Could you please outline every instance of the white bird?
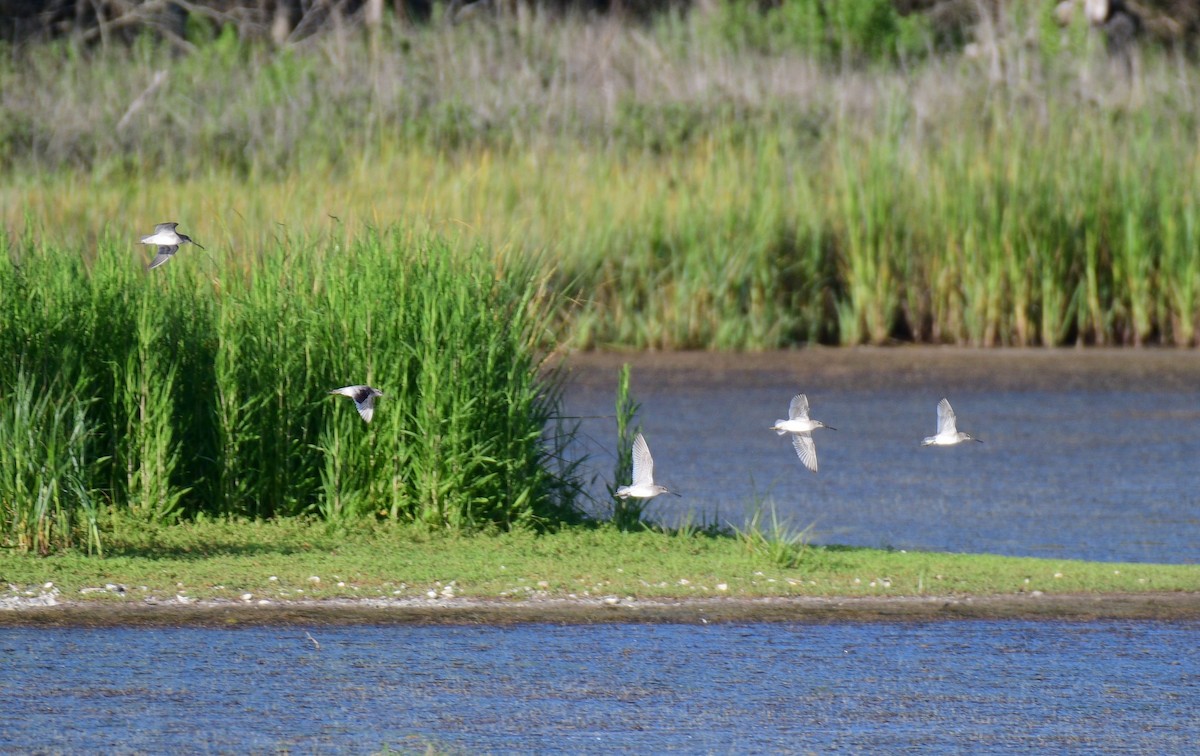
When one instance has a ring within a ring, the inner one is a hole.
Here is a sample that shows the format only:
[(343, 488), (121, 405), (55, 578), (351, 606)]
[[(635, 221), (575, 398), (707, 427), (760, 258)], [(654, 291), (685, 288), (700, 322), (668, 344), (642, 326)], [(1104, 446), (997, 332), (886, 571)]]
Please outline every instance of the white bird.
[(623, 499), (631, 496), (637, 498), (652, 498), (663, 493), (672, 493), (679, 495), (663, 486), (654, 484), (653, 479), (653, 460), (647, 444), (643, 436), (639, 433), (635, 438), (632, 447), (632, 484), (628, 486), (623, 486), (617, 489), (615, 495)]
[(157, 253), (147, 269), (153, 269), (166, 263), (178, 250), (180, 245), (186, 243), (192, 243), (204, 250), (205, 248), (192, 240), (186, 235), (178, 234), (175, 230), (178, 224), (174, 222), (156, 224), (155, 233), (141, 238), (140, 243), (152, 245), (157, 245)]
[(817, 420), (809, 419), (809, 403), (805, 394), (797, 394), (792, 399), (789, 406), (789, 418), (785, 420), (779, 419), (770, 429), (776, 431), (780, 436), (791, 432), (793, 445), (799, 458), (806, 468), (815, 473), (819, 470), (815, 447), (811, 434), (813, 430), (820, 428), (836, 429)]
[(971, 440), (982, 442), (966, 433), (957, 430), (955, 414), (947, 398), (942, 398), (937, 407), (937, 432), (935, 436), (927, 437), (923, 440), (923, 446), (935, 445), (942, 446), (955, 445), (963, 441)]
[(360, 415), (364, 421), (369, 423), (373, 417), (375, 398), (384, 396), (382, 391), (366, 385), (353, 385), (332, 390), (328, 393), (341, 395), (349, 397), (353, 400)]

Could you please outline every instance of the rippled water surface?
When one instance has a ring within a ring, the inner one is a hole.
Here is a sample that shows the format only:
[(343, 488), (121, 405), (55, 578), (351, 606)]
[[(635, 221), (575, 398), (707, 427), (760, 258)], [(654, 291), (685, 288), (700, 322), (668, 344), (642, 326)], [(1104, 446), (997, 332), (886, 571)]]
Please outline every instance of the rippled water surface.
[(428, 746), (473, 752), (745, 752), (847, 749), (890, 752), (1047, 751), (1189, 752), (1200, 739), (1199, 625), (1192, 623), (1100, 623), (950, 622), (945, 623), (812, 625), (763, 624), (464, 627), (283, 627), (225, 630), (196, 628), (6, 629), (0, 635), (1, 750), (185, 752), (226, 751), (366, 752), (383, 748), (421, 750)]
[[(756, 500), (768, 502), (797, 526), (814, 524), (818, 543), (1104, 560), (1194, 563), (1200, 556), (1200, 485), (1195, 484), (1200, 455), (1200, 355), (1190, 352), (1082, 351), (994, 352), (924, 349), (888, 350), (819, 350), (760, 356), (681, 355), (633, 356), (633, 394), (643, 404), (639, 418), (655, 459), (656, 479), (684, 496), (656, 498), (648, 512), (664, 522), (694, 521), (742, 524)], [(568, 412), (579, 415), (597, 476), (611, 481), (616, 428), (612, 416), (619, 356), (576, 359), (568, 394)], [(814, 432), (821, 471), (814, 475), (799, 465), (788, 439), (766, 429), (784, 416), (792, 394), (807, 393), (814, 416), (839, 430)], [(985, 441), (946, 448), (922, 448), (921, 440), (935, 431), (937, 401), (945, 395), (953, 402), (961, 429)]]

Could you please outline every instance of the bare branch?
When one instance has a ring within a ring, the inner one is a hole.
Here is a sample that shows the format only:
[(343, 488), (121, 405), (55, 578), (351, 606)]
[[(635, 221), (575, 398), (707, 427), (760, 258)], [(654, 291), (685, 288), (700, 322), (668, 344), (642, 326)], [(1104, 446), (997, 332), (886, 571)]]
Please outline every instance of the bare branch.
[(156, 72), (153, 79), (149, 85), (130, 105), (115, 127), (118, 132), (123, 131), (128, 124), (133, 115), (141, 109), (149, 98), (167, 80), (167, 71), (164, 69)]

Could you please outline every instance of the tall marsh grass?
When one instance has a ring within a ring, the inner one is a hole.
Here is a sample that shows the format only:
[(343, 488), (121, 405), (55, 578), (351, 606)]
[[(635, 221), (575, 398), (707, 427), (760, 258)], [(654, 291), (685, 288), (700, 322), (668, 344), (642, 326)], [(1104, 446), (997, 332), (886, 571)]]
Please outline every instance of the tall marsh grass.
[[(188, 247), (164, 268), (147, 272), (124, 241), (104, 240), (85, 265), (78, 250), (8, 238), (0, 259), (0, 345), (6, 357), (0, 369), (0, 508), (3, 543), (44, 551), (76, 542), (97, 548), (103, 511), (119, 512), (150, 523), (204, 515), (262, 518), (316, 513), (331, 521), (380, 517), (451, 530), (555, 523), (572, 516), (572, 473), (557, 466), (568, 436), (545, 432), (558, 412), (561, 385), (546, 360), (551, 298), (529, 267), (510, 263), (503, 272), (481, 247), (466, 251), (437, 237), (392, 232), (366, 234), (348, 245), (317, 238), (290, 238), (253, 256), (213, 255)], [(364, 424), (348, 400), (327, 394), (333, 388), (363, 381), (384, 390), (373, 423)]]
[(101, 552), (99, 523), (102, 506), (94, 477), (99, 463), (105, 461), (91, 456), (90, 444), (93, 425), (89, 419), (86, 385), (65, 386), (61, 381), (37, 386), (19, 366), (13, 383), (0, 389), (0, 540), (7, 541), (21, 550), (42, 553), (82, 545), (89, 553)]
[[(1196, 197), (1200, 196), (1200, 104), (1197, 65), (1174, 53), (1146, 48), (1130, 71), (1106, 58), (1101, 41), (1078, 24), (1062, 31), (1043, 5), (1001, 4), (972, 30), (975, 55), (920, 42), (920, 27), (875, 14), (884, 3), (860, 3), (863, 14), (809, 40), (802, 22), (814, 3), (785, 4), (760, 19), (748, 2), (719, 3), (715, 13), (667, 14), (646, 23), (540, 15), (440, 27), (395, 29), (374, 47), (351, 35), (333, 32), (281, 51), (240, 41), (228, 32), (195, 41), (194, 53), (170, 56), (148, 36), (128, 47), (86, 52), (69, 46), (7, 52), (0, 60), (0, 219), (12, 233), (44, 228), (54, 243), (89, 250), (170, 218), (224, 248), (238, 266), (291, 235), (321, 234), (347, 245), (362, 227), (406, 224), (485, 243), (513, 260), (533, 260), (564, 304), (557, 325), (561, 339), (576, 347), (769, 349), (815, 341), (848, 344), (908, 341), (971, 345), (1196, 344), (1200, 311)], [(287, 407), (218, 391), (228, 423)], [(892, 53), (874, 52), (854, 36), (878, 23)], [(251, 337), (268, 343), (280, 335), (268, 325)], [(224, 489), (237, 492), (246, 481), (226, 476)], [(161, 70), (166, 81), (137, 104)], [(248, 442), (218, 433), (226, 449)], [(279, 302), (278, 324), (296, 316)], [(221, 374), (237, 366), (218, 354)]]

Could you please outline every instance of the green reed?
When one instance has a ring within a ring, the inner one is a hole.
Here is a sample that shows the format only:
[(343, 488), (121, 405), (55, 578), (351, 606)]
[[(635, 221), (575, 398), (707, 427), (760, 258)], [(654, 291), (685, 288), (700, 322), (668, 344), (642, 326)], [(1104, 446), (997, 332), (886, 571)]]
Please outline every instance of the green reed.
[(82, 544), (89, 553), (102, 552), (99, 527), (102, 504), (92, 478), (100, 461), (91, 456), (90, 443), (93, 427), (88, 417), (87, 386), (59, 381), (39, 386), (22, 367), (17, 368), (13, 383), (0, 388), (0, 543), (41, 554)]
[[(393, 231), (366, 235), (346, 245), (326, 239), (285, 238), (251, 258), (185, 247), (166, 267), (147, 272), (127, 243), (104, 239), (87, 266), (77, 250), (38, 245), (31, 239), (7, 240), (0, 267), (4, 314), (0, 338), (9, 358), (0, 368), (0, 395), (14, 401), (0, 420), (6, 451), (0, 462), (5, 541), (40, 550), (67, 545), (82, 532), (97, 547), (97, 500), (150, 523), (203, 515), (269, 517), (317, 513), (332, 521), (368, 517), (418, 522), (437, 529), (550, 524), (573, 516), (574, 472), (557, 464), (570, 431), (547, 432), (560, 406), (561, 380), (546, 361), (552, 298), (527, 266), (508, 264), (502, 274), (485, 248), (462, 248), (440, 238)], [(373, 423), (364, 424), (348, 399), (328, 395), (330, 388), (365, 382), (383, 389)]]
[(616, 490), (631, 481), (633, 472), (632, 455), (633, 441), (641, 431), (640, 423), (633, 425), (641, 404), (633, 398), (630, 387), (631, 369), (627, 363), (621, 367), (618, 376), (615, 405), (616, 433), (616, 459), (613, 472), (613, 483), (607, 486), (613, 505), (610, 522), (622, 531), (640, 527), (648, 501), (629, 497), (622, 499), (616, 497)]

